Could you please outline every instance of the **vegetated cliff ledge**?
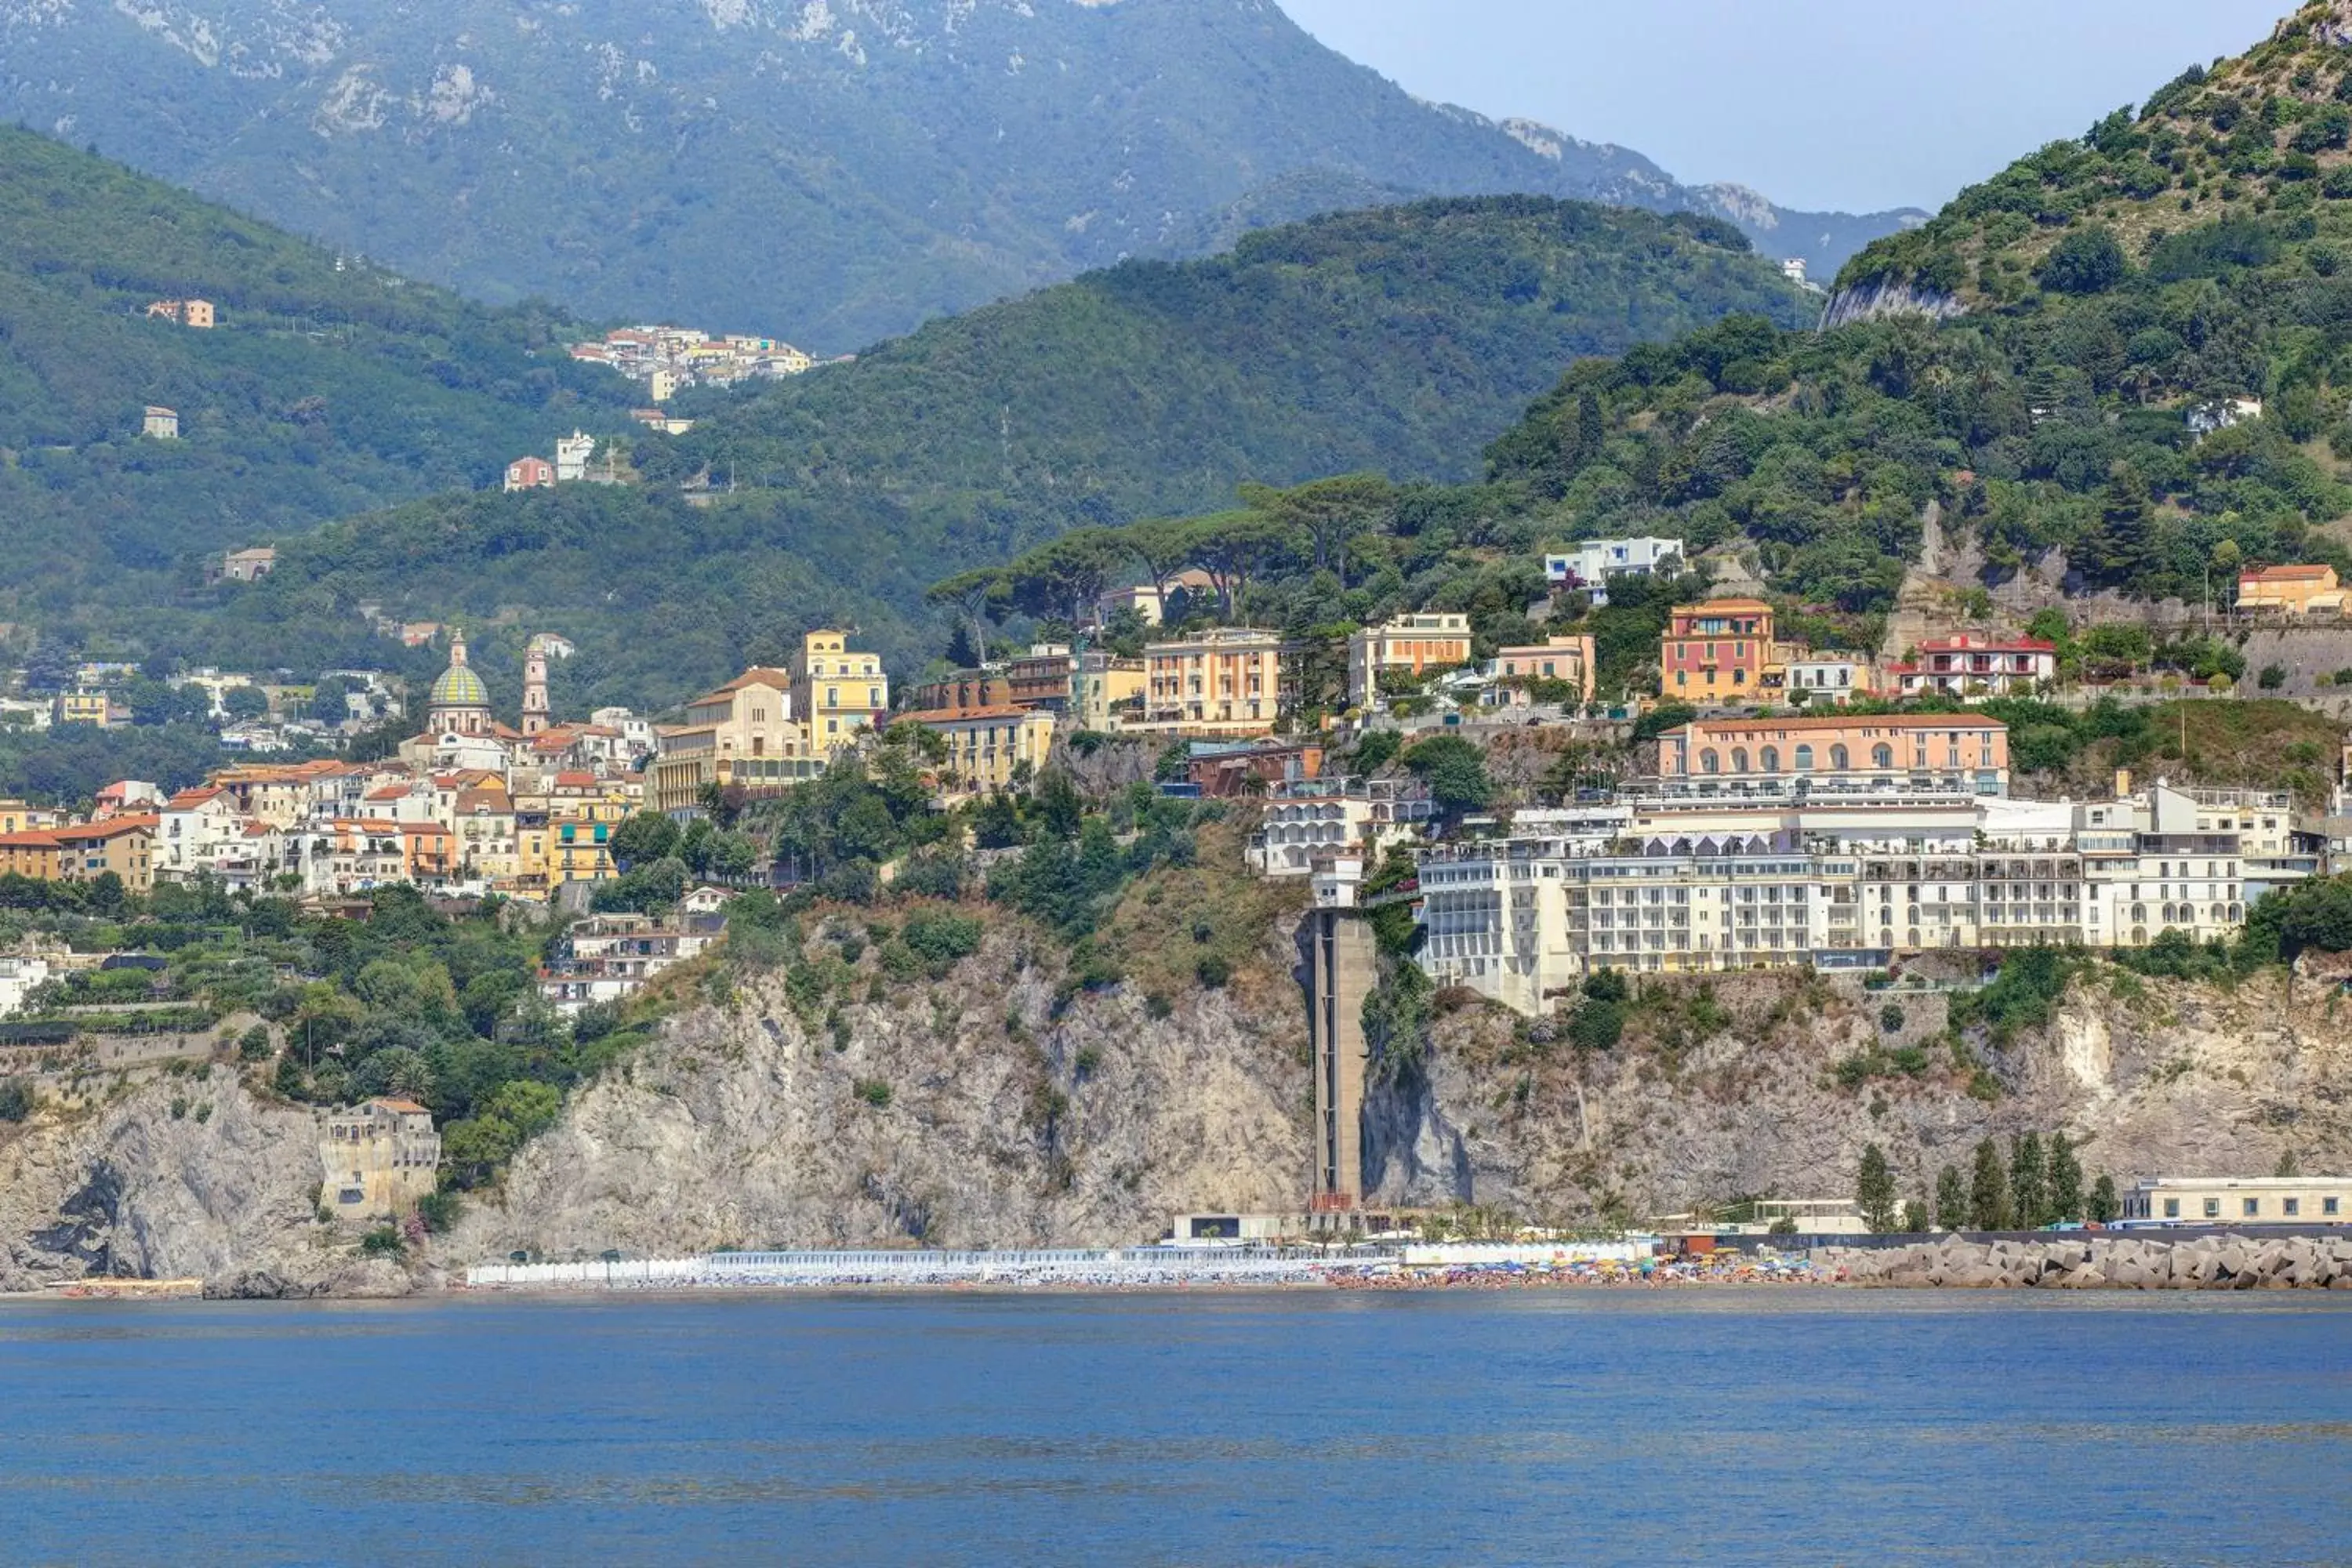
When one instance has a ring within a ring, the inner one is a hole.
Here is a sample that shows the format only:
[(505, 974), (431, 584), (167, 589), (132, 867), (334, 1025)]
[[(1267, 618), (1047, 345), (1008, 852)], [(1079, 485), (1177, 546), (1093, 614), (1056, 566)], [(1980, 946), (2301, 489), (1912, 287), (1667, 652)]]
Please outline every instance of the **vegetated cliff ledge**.
[[(991, 915), (980, 951), (942, 971), (880, 985), (872, 947), (837, 975), (830, 999), (795, 988), (792, 972), (686, 976), (699, 991), (654, 1045), (572, 1098), (562, 1116), (409, 1271), (357, 1258), (354, 1237), (315, 1219), (320, 1175), (310, 1112), (249, 1092), (228, 1068), (145, 1081), (85, 1111), (46, 1106), (23, 1126), (0, 1125), (0, 1289), (20, 1289), (89, 1275), (205, 1279), (228, 1294), (374, 1294), (432, 1287), (436, 1272), (523, 1247), (549, 1257), (685, 1253), (729, 1246), (1123, 1244), (1156, 1237), (1171, 1214), (1196, 1209), (1294, 1210), (1309, 1164), (1304, 1009), (1291, 978), (1287, 918), (1223, 988), (1168, 984), (1166, 973), (1090, 992), (1076, 984), (1062, 948), (1022, 921)], [(1422, 1063), (1375, 1090), (1368, 1112), (1372, 1186), (1384, 1203), (1486, 1206), (1538, 1220), (1639, 1219), (1743, 1194), (1844, 1196), (1866, 1142), (1885, 1148), (1907, 1198), (1988, 1136), (2064, 1130), (2090, 1172), (2267, 1173), (2291, 1150), (2310, 1171), (2352, 1165), (2352, 1013), (2331, 978), (2267, 972), (2229, 987), (2147, 978), (2090, 964), (2047, 1021), (2000, 1044), (1973, 1026), (1954, 1052), (1942, 996), (1863, 994), (1792, 973), (1665, 983), (1634, 997), (1615, 1048), (1580, 1052), (1559, 1029), (1446, 996)]]

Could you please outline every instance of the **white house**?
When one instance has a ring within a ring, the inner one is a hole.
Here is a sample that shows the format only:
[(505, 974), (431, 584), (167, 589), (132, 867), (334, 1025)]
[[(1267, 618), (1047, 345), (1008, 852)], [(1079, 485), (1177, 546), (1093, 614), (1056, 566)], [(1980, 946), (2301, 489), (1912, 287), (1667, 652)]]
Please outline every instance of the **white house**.
[(1674, 538), (1596, 539), (1578, 543), (1564, 552), (1548, 553), (1545, 558), (1546, 575), (1554, 587), (1582, 587), (1590, 589), (1594, 605), (1607, 604), (1607, 583), (1612, 577), (1622, 575), (1649, 575), (1663, 569), (1671, 571), (1682, 560), (1683, 542)]

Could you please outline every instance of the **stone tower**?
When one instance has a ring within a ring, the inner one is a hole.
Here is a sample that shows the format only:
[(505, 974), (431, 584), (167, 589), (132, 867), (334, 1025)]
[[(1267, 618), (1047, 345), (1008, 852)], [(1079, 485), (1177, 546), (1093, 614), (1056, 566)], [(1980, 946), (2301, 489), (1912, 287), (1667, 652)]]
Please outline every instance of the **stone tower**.
[(541, 641), (535, 637), (527, 647), (521, 704), (521, 730), (526, 738), (544, 733), (550, 724), (550, 710), (548, 688), (548, 656)]

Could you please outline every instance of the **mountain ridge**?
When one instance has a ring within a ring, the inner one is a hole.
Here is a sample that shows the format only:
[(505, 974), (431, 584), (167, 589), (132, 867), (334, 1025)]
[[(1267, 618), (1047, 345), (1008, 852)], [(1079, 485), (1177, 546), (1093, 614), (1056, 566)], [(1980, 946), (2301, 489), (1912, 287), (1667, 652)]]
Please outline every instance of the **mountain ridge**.
[(428, 25), (395, 0), (352, 0), (331, 15), (290, 0), (126, 0), (121, 5), (0, 3), (0, 110), (302, 233), (499, 303), (544, 295), (591, 315), (680, 318), (715, 329), (758, 330), (835, 353), (1138, 254), (1194, 255), (1230, 237), (1214, 215), (1302, 174), (1405, 196), (1523, 193), (1727, 216), (1825, 275), (1854, 247), (1912, 216), (1770, 213), (1677, 182), (1637, 152), (1422, 100), (1314, 41), (1269, 0), (658, 0), (531, 6), (503, 0), (452, 0)]

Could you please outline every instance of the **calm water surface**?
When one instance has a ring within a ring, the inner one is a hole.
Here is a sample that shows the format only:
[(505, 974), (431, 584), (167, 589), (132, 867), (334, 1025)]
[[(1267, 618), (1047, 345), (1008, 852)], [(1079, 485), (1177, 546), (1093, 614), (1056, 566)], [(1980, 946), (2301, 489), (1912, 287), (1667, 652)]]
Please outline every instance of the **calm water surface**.
[(736, 1298), (270, 1306), (0, 1305), (0, 1563), (1527, 1563), (1560, 1562), (2352, 1563), (2352, 1300), (2335, 1297), (2027, 1297), (1796, 1291), (1378, 1296)]

